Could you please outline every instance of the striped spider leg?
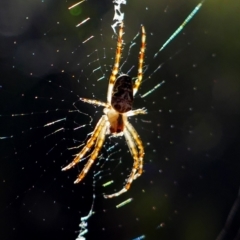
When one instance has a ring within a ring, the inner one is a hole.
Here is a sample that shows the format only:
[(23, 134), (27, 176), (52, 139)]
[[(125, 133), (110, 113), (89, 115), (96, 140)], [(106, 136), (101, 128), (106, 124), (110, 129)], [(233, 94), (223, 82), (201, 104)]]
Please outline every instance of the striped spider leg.
[(81, 98), (81, 100), (87, 103), (104, 107), (104, 114), (99, 121), (86, 144), (70, 164), (63, 168), (62, 170), (67, 170), (75, 166), (86, 154), (93, 146), (95, 144), (94, 148), (89, 159), (80, 173), (74, 183), (79, 183), (85, 176), (96, 159), (104, 143), (106, 134), (110, 134), (115, 137), (124, 135), (131, 154), (134, 160), (133, 167), (124, 187), (119, 191), (113, 194), (103, 196), (106, 198), (110, 198), (118, 196), (125, 192), (130, 188), (132, 181), (141, 175), (143, 170), (143, 164), (144, 148), (141, 140), (137, 132), (134, 128), (128, 121), (128, 117), (140, 114), (146, 114), (147, 112), (145, 108), (132, 110), (133, 100), (134, 95), (136, 94), (142, 81), (143, 71), (142, 69), (145, 50), (146, 35), (144, 26), (142, 26), (142, 31), (141, 46), (139, 56), (138, 76), (135, 82), (133, 83), (132, 78), (126, 74), (122, 74), (117, 77), (118, 73), (122, 50), (123, 22), (122, 22), (119, 30), (115, 60), (111, 75), (109, 81), (107, 96), (107, 103), (96, 100)]

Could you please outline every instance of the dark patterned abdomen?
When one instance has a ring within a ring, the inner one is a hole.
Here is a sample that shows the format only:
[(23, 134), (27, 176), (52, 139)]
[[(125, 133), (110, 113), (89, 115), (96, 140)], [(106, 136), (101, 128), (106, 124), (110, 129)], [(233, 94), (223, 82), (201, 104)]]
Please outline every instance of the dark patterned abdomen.
[(118, 112), (120, 113), (124, 113), (129, 111), (132, 109), (133, 99), (133, 86), (131, 77), (130, 77), (127, 75), (122, 75), (118, 77), (114, 85), (112, 94), (111, 103), (112, 107)]

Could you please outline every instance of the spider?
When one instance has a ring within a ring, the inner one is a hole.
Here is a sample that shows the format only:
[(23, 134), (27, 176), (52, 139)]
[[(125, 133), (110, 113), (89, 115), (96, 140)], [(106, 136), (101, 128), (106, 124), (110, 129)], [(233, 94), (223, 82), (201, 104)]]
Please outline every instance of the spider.
[(140, 114), (146, 114), (147, 112), (145, 108), (132, 110), (133, 100), (134, 95), (136, 94), (142, 81), (143, 73), (143, 63), (146, 41), (146, 35), (144, 26), (141, 27), (142, 34), (141, 39), (141, 46), (139, 55), (138, 76), (134, 83), (131, 77), (125, 74), (122, 74), (117, 77), (121, 55), (123, 42), (122, 38), (123, 34), (123, 22), (122, 22), (119, 29), (116, 52), (114, 65), (112, 71), (109, 81), (107, 96), (107, 103), (92, 99), (80, 98), (80, 100), (87, 103), (104, 107), (104, 114), (100, 119), (86, 144), (80, 152), (79, 152), (71, 163), (62, 169), (64, 171), (74, 167), (86, 154), (93, 146), (95, 144), (94, 148), (89, 159), (80, 173), (74, 183), (79, 183), (86, 175), (94, 162), (97, 158), (102, 147), (107, 134), (110, 134), (115, 137), (124, 135), (131, 154), (134, 160), (133, 167), (124, 187), (118, 192), (108, 195), (104, 195), (105, 198), (109, 198), (116, 197), (127, 191), (130, 188), (132, 181), (139, 177), (143, 171), (143, 164), (144, 148), (141, 140), (138, 134), (132, 125), (128, 121), (128, 117)]

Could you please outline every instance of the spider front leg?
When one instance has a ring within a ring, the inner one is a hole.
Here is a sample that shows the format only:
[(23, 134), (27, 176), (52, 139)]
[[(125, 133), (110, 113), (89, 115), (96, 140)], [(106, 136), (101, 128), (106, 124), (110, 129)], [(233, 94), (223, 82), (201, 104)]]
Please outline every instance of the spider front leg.
[(134, 160), (134, 162), (132, 170), (130, 174), (124, 187), (119, 191), (113, 194), (108, 195), (104, 195), (105, 198), (111, 198), (116, 197), (124, 193), (130, 188), (132, 181), (137, 177), (135, 177), (137, 170), (138, 172), (139, 167), (139, 163), (140, 163), (139, 159), (139, 155), (132, 137), (128, 129), (126, 127), (124, 130), (124, 135), (126, 140), (129, 147), (129, 149)]
[(91, 148), (96, 140), (99, 134), (106, 123), (106, 117), (104, 114), (98, 122), (90, 138), (87, 142), (86, 146), (80, 151), (71, 163), (66, 166), (67, 167), (62, 168), (62, 172), (63, 171), (67, 170), (75, 166), (85, 155)]
[(116, 52), (114, 65), (112, 71), (109, 81), (108, 89), (107, 94), (107, 102), (111, 104), (112, 92), (116, 79), (116, 75), (118, 74), (120, 58), (121, 58), (122, 45), (123, 41), (122, 39), (123, 33), (123, 21), (120, 26), (118, 37), (117, 46)]
[[(140, 176), (142, 174), (143, 170), (143, 159), (145, 152), (144, 154), (144, 149), (142, 141), (139, 136), (137, 132), (131, 124), (127, 121), (126, 121), (125, 125), (128, 130), (131, 134), (131, 136), (133, 139), (135, 144), (134, 147), (136, 145), (139, 151), (138, 154), (138, 167), (137, 172), (134, 176), (134, 180)], [(128, 147), (131, 148), (131, 146)]]
[(105, 138), (107, 130), (107, 129), (109, 126), (105, 115), (104, 117), (103, 115), (104, 119), (103, 126), (100, 131), (98, 136), (97, 139), (94, 150), (93, 151), (90, 156), (90, 158), (86, 164), (85, 165), (83, 169), (74, 182), (76, 184), (80, 182), (85, 176), (88, 172), (94, 162), (98, 156), (99, 152), (101, 149), (103, 145)]

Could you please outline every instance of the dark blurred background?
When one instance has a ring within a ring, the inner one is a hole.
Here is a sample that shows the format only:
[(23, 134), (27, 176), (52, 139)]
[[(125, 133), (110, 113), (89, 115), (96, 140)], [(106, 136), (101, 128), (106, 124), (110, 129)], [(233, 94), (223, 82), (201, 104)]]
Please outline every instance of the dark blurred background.
[[(70, 162), (79, 149), (69, 149), (84, 143), (102, 114), (102, 108), (79, 102), (79, 97), (94, 98), (105, 102), (108, 80), (115, 55), (116, 37), (112, 29), (114, 10), (112, 1), (89, 0), (71, 10), (67, 8), (77, 2), (33, 0), (17, 1), (5, 0), (0, 2), (0, 141), (1, 147), (0, 178), (0, 239), (76, 239), (79, 229), (80, 218), (87, 215), (91, 209), (94, 193), (96, 197), (93, 206), (94, 213), (88, 221), (86, 239), (165, 239), (184, 240), (239, 239), (239, 207), (237, 202), (229, 218), (232, 206), (238, 198), (240, 162), (239, 131), (240, 96), (239, 65), (240, 36), (239, 5), (238, 1), (206, 0), (200, 10), (177, 37), (154, 59), (154, 55), (199, 2), (194, 0), (168, 1), (144, 1), (130, 0), (121, 8), (125, 15), (123, 65), (120, 71), (136, 76), (141, 37), (134, 38), (144, 24), (147, 34), (144, 81), (134, 102), (134, 108), (146, 107), (149, 115), (135, 117), (130, 119), (143, 141), (145, 147), (144, 174), (135, 181), (128, 192), (114, 199), (103, 199), (103, 193), (111, 193), (121, 188), (132, 167), (132, 158), (123, 139), (108, 138), (99, 157), (98, 162), (79, 185), (72, 184), (84, 163), (67, 172), (61, 172), (61, 168)], [(164, 84), (144, 99), (140, 97), (164, 80)], [(132, 202), (120, 208), (115, 206), (129, 198), (133, 198)], [(89, 17), (89, 21), (76, 29), (75, 25)], [(113, 184), (105, 188), (101, 185), (113, 179)]]

